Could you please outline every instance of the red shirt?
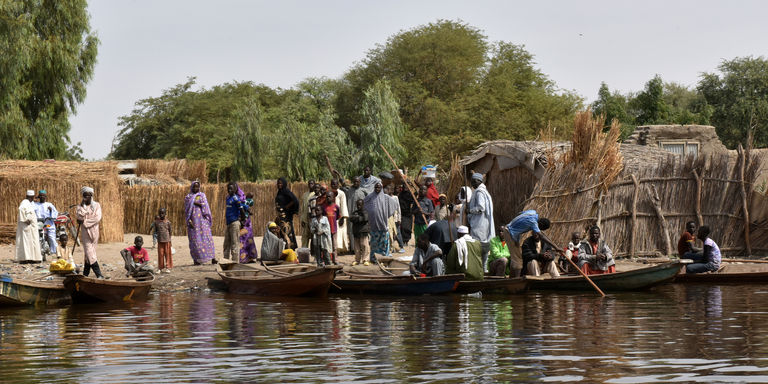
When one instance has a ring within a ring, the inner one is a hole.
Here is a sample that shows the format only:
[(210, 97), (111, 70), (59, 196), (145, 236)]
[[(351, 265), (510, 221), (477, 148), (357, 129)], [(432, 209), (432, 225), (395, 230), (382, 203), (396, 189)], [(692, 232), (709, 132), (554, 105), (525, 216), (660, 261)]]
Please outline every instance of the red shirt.
[(125, 249), (130, 252), (133, 258), (134, 262), (139, 263), (145, 262), (149, 262), (150, 260), (148, 253), (149, 252), (145, 249), (147, 248), (142, 248), (138, 251), (135, 246), (131, 246)]
[(323, 207), (325, 215), (329, 222), (332, 234), (336, 234), (338, 226), (337, 222), (339, 214), (339, 208), (337, 204), (333, 203), (332, 204), (328, 204)]
[(439, 195), (439, 194), (434, 184), (431, 184), (427, 189), (427, 193), (426, 195), (433, 203), (435, 207), (436, 207), (440, 206)]
[(686, 230), (682, 235), (678, 243), (678, 256), (683, 257), (685, 253), (691, 250), (695, 241), (695, 239), (693, 235)]

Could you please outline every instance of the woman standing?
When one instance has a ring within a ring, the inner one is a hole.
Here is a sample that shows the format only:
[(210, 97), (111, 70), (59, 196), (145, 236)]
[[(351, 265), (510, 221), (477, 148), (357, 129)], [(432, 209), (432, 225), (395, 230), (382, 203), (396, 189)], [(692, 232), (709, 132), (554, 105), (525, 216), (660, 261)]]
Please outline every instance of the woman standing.
[(200, 181), (195, 181), (191, 184), (190, 191), (185, 198), (185, 212), (190, 251), (190, 253), (195, 265), (200, 265), (210, 260), (215, 264), (217, 263), (211, 229), (212, 223), (211, 211), (205, 194), (200, 191)]
[(243, 208), (245, 212), (244, 220), (242, 220), (239, 239), (240, 243), (239, 258), (239, 263), (248, 263), (253, 262), (257, 259), (258, 253), (255, 243), (253, 233), (251, 220), (250, 207), (248, 201), (253, 201), (252, 199), (248, 199), (245, 194), (239, 186), (240, 185), (235, 184), (237, 191), (236, 193), (241, 202), (243, 202)]
[(297, 246), (296, 241), (293, 222), (293, 216), (298, 212), (299, 204), (297, 197), (288, 189), (286, 179), (281, 177), (277, 182), (277, 193), (275, 199), (276, 206), (284, 216), (284, 220), (288, 222), (290, 226), (290, 231), (289, 236), (291, 243), (290, 248), (295, 250)]

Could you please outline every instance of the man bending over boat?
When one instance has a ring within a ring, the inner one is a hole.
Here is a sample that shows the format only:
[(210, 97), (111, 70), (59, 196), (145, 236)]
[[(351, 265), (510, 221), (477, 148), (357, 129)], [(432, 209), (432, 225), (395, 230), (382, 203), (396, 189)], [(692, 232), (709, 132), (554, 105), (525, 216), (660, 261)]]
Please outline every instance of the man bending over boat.
[(418, 276), (423, 274), (427, 276), (439, 276), (445, 274), (445, 266), (442, 257), (442, 251), (438, 246), (429, 242), (429, 237), (426, 233), (422, 233), (418, 238), (412, 260), (409, 266), (411, 275)]
[(721, 253), (717, 244), (709, 237), (710, 229), (708, 226), (702, 226), (698, 229), (697, 238), (703, 241), (703, 252), (699, 253), (690, 253), (688, 254), (694, 263), (686, 265), (686, 273), (696, 273), (713, 272), (719, 269), (721, 262)]
[(599, 227), (595, 225), (590, 228), (588, 234), (588, 238), (579, 244), (578, 261), (579, 268), (587, 275), (615, 273), (615, 264), (611, 250), (601, 238), (601, 231)]
[(520, 276), (523, 268), (523, 260), (520, 239), (521, 235), (531, 231), (540, 235), (542, 241), (548, 244), (553, 248), (557, 248), (548, 237), (541, 232), (550, 228), (550, 221), (545, 218), (539, 218), (538, 213), (534, 210), (528, 210), (523, 212), (516, 217), (507, 225), (502, 234), (503, 238), (506, 242), (510, 252), (509, 262), (510, 276), (511, 278)]

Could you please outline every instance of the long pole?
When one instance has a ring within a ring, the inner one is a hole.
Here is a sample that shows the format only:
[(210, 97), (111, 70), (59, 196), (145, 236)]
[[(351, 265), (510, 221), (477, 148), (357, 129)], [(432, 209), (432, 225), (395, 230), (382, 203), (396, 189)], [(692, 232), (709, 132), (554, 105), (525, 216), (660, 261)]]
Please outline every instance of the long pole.
[[(579, 268), (570, 258), (563, 256), (587, 281), (588, 281), (597, 292), (601, 294), (602, 297), (606, 296), (605, 295), (601, 289)], [(562, 253), (561, 248), (557, 247), (556, 249), (560, 252)]]
[(405, 187), (410, 193), (414, 201), (417, 205), (421, 214), (425, 224), (430, 223), (426, 219), (426, 217), (421, 208), (412, 190), (408, 187), (407, 182), (407, 176), (401, 173), (399, 168), (394, 160), (383, 145), (380, 146), (391, 162), (398, 173), (400, 173), (406, 183)]

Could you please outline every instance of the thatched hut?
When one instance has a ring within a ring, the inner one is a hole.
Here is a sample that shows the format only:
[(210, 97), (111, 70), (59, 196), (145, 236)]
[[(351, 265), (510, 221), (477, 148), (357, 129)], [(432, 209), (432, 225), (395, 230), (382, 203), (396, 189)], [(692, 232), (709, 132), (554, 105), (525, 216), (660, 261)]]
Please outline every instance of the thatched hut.
[(24, 195), (26, 190), (32, 189), (36, 191), (44, 188), (48, 193), (49, 201), (53, 203), (59, 211), (68, 211), (74, 215), (74, 207), (68, 208), (81, 202), (82, 198), (80, 192), (82, 186), (87, 185), (95, 188), (94, 199), (102, 205), (103, 217), (100, 226), (100, 240), (105, 242), (123, 241), (123, 206), (122, 197), (119, 191), (120, 182), (115, 162), (24, 161), (16, 160), (0, 162), (0, 223), (13, 224), (7, 227), (14, 229), (18, 218), (18, 206)]

